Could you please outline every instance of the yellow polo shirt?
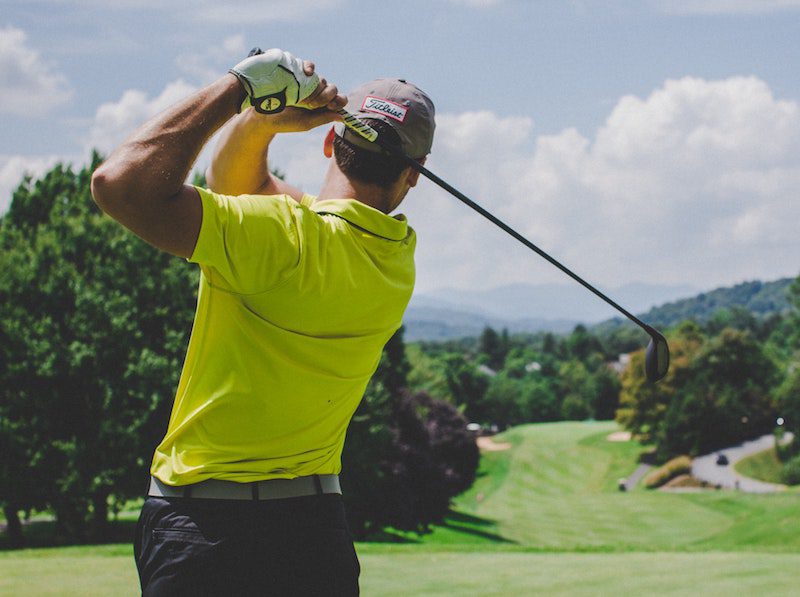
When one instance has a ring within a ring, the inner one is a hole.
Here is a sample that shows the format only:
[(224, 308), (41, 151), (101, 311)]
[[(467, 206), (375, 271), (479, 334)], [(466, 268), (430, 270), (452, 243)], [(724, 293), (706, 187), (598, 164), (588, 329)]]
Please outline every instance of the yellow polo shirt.
[(352, 199), (315, 201), (307, 195), (300, 204), (288, 196), (223, 196), (198, 187), (204, 211), (198, 241), (190, 261), (200, 264), (201, 274), (195, 320), (166, 436), (156, 449), (150, 473), (169, 485), (183, 485), (213, 478), (242, 482), (340, 472), (342, 450), (347, 426), (380, 359), (383, 346), (399, 327), (413, 288), (415, 235), (402, 215), (392, 217)]

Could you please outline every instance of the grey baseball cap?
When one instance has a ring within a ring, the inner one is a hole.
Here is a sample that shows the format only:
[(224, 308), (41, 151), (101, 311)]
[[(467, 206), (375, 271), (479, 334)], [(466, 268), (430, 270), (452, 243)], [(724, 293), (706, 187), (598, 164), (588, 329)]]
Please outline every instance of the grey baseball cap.
[[(346, 109), (360, 119), (379, 120), (388, 124), (396, 131), (401, 141), (401, 148), (408, 156), (417, 159), (424, 157), (430, 153), (435, 127), (435, 109), (432, 101), (422, 90), (405, 80), (384, 78), (375, 80), (360, 86), (349, 94)], [(374, 152), (381, 152), (380, 147), (348, 129), (340, 122), (336, 122), (335, 127), (336, 134), (352, 144)]]

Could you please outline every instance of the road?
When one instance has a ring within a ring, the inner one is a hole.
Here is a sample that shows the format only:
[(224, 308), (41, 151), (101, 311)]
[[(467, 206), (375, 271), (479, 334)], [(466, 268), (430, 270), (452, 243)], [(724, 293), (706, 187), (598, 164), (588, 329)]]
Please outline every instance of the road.
[[(743, 458), (768, 449), (774, 446), (774, 436), (770, 434), (738, 445), (695, 458), (692, 465), (692, 475), (696, 478), (722, 488), (738, 489), (745, 492), (754, 493), (766, 493), (784, 490), (787, 486), (765, 482), (742, 476), (735, 471), (733, 465)], [(729, 465), (717, 465), (716, 461), (718, 453), (724, 453), (729, 459)], [(786, 434), (784, 441), (788, 442), (791, 438), (791, 434)]]

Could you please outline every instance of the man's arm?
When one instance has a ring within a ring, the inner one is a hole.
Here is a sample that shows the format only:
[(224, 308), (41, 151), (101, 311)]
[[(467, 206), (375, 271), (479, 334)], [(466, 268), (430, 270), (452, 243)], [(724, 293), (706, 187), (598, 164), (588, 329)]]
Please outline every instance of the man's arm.
[[(211, 135), (236, 113), (245, 98), (245, 90), (236, 75), (228, 74), (216, 82), (165, 111), (146, 123), (122, 144), (95, 172), (92, 179), (92, 195), (101, 209), (149, 243), (163, 250), (182, 257), (190, 257), (194, 251), (202, 220), (202, 205), (197, 191), (184, 183), (191, 167), (200, 151)], [(278, 132), (291, 129), (304, 130), (335, 119), (335, 113), (324, 107), (345, 104), (335, 87), (322, 80), (303, 102), (305, 109), (287, 108), (274, 117)], [(305, 63), (304, 71), (313, 73), (313, 64)], [(269, 81), (255, 81), (268, 86)]]
[(276, 135), (270, 128), (269, 117), (248, 109), (231, 121), (221, 132), (214, 149), (211, 163), (206, 172), (206, 180), (209, 188), (215, 192), (230, 195), (253, 194), (287, 194), (298, 200), (302, 197), (302, 191), (274, 176), (269, 170), (268, 159), (269, 146)]
[[(289, 107), (277, 114), (261, 114), (252, 109), (248, 109), (234, 119), (222, 130), (214, 151), (211, 163), (206, 173), (206, 179), (210, 189), (218, 193), (231, 195), (250, 194), (287, 194), (299, 201), (302, 197), (302, 191), (272, 175), (269, 168), (268, 156), (270, 144), (277, 133), (305, 131), (341, 118), (336, 112), (345, 105), (346, 99), (338, 93), (337, 88), (322, 79), (316, 93), (300, 104), (301, 108)], [(314, 73), (314, 64), (306, 61), (304, 66), (307, 76)]]
[(160, 249), (182, 257), (190, 257), (197, 241), (202, 219), (202, 207), (198, 193), (193, 187), (184, 184), (190, 169), (201, 149), (213, 133), (235, 114), (246, 94), (234, 74), (227, 74), (221, 79), (163, 112), (138, 129), (94, 172), (91, 185), (93, 197), (102, 210), (146, 241)]

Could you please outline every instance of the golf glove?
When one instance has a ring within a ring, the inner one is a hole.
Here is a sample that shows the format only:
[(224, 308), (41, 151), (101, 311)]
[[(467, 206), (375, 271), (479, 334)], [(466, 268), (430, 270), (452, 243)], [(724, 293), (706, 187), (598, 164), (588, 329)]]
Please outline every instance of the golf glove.
[(229, 71), (237, 77), (245, 89), (247, 95), (240, 108), (240, 112), (252, 105), (256, 111), (265, 114), (279, 113), (287, 106), (293, 106), (305, 99), (316, 89), (320, 80), (316, 73), (310, 76), (305, 74), (302, 61), (289, 53), (278, 49), (270, 49), (265, 52), (258, 48), (254, 48), (246, 59), (240, 62)]

